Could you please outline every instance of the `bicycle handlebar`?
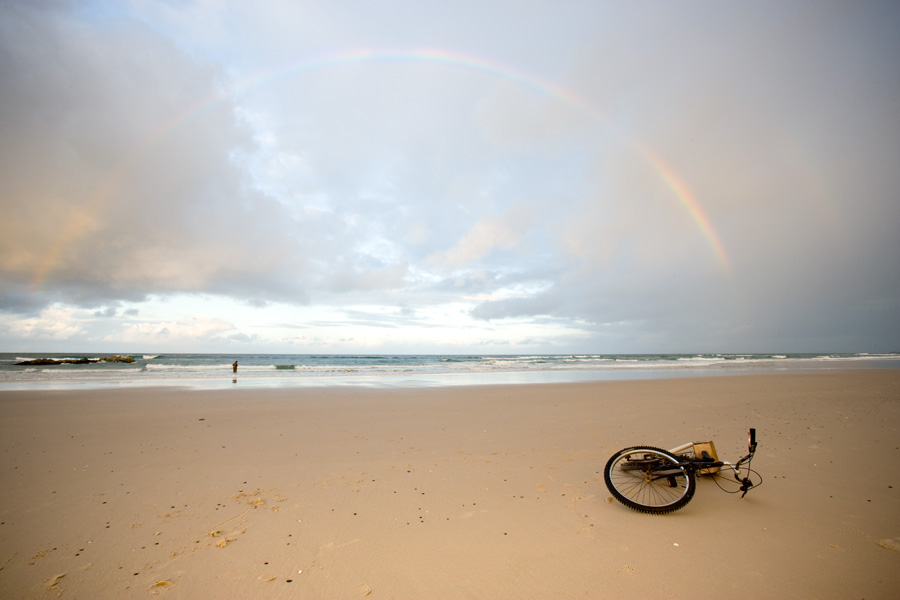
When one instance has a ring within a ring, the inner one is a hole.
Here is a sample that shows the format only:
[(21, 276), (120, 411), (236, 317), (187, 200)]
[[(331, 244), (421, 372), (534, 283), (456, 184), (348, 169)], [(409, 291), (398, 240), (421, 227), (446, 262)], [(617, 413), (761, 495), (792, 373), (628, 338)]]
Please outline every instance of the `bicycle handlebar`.
[[(747, 456), (740, 460), (737, 464), (740, 465), (751, 460), (754, 455), (757, 448), (756, 436), (756, 432), (755, 428), (749, 428), (749, 441), (748, 448), (749, 452)], [(740, 490), (742, 493), (741, 497), (743, 498), (749, 490), (754, 485), (748, 477), (740, 478), (736, 472), (735, 474), (735, 479), (741, 482)]]

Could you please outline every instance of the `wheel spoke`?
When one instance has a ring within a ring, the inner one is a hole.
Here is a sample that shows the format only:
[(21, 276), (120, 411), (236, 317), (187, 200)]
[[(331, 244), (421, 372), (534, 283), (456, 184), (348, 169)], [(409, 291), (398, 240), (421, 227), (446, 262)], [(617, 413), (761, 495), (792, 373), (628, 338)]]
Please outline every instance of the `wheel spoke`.
[(607, 485), (616, 497), (629, 507), (648, 512), (670, 512), (681, 507), (689, 501), (693, 494), (693, 479), (685, 469), (679, 465), (676, 459), (665, 451), (643, 447), (625, 450), (614, 456), (607, 465), (605, 475)]

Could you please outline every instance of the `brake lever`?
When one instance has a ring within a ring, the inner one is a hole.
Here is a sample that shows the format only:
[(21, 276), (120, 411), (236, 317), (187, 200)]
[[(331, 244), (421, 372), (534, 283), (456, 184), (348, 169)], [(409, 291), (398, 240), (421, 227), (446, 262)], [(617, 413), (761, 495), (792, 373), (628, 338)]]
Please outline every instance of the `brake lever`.
[(743, 492), (741, 498), (743, 498), (749, 490), (754, 485), (749, 478), (744, 478), (741, 485), (740, 490)]

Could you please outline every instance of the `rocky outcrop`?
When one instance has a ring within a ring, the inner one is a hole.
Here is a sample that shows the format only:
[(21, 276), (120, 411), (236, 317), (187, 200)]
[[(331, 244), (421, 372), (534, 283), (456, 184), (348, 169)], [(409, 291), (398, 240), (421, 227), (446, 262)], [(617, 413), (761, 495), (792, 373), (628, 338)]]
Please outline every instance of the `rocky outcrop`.
[(128, 356), (114, 355), (116, 356), (104, 357), (97, 359), (82, 358), (74, 359), (61, 359), (41, 358), (14, 363), (18, 366), (49, 366), (67, 364), (89, 364), (101, 362), (112, 362), (131, 363), (135, 362), (134, 356)]
[(114, 362), (131, 363), (135, 362), (135, 358), (132, 356), (125, 356), (117, 355), (115, 356), (105, 357), (100, 359), (101, 361), (106, 362)]
[(76, 359), (59, 359), (41, 358), (37, 359), (24, 361), (14, 363), (18, 366), (49, 366), (65, 364), (89, 364), (97, 361), (86, 358)]

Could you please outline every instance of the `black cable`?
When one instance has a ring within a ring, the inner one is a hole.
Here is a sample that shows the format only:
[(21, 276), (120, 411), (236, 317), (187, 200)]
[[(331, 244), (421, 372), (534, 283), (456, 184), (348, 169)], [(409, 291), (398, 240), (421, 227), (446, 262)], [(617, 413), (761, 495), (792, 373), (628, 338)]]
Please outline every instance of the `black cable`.
[[(733, 482), (734, 484), (739, 486), (743, 484), (743, 482), (738, 480), (721, 475), (718, 473), (714, 475), (713, 479), (719, 489), (726, 493), (733, 494), (739, 493), (743, 490), (739, 488), (733, 491), (727, 490), (720, 484), (719, 479), (727, 480), (729, 483)], [(750, 473), (760, 480), (758, 483), (753, 483), (753, 488), (756, 488), (762, 485), (763, 479), (759, 473), (748, 466), (746, 469), (749, 479)]]

